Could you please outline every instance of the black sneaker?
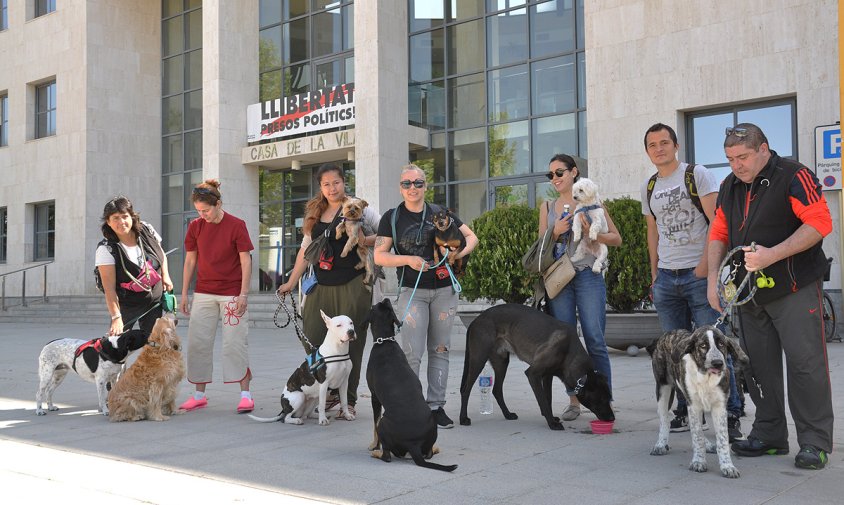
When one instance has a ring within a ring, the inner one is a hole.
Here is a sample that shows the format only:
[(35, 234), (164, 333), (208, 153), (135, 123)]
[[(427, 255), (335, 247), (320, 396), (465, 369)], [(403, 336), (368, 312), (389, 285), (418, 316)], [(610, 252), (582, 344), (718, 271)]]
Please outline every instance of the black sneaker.
[(454, 424), (452, 420), (447, 415), (442, 407), (440, 407), (436, 410), (432, 411), (435, 420), (439, 428), (448, 429), (453, 428)]
[(682, 432), (689, 431), (689, 427), (687, 414), (683, 413), (684, 414), (679, 413), (679, 410), (674, 410), (675, 415), (674, 419), (670, 423), (670, 432)]
[(805, 445), (801, 447), (799, 454), (795, 458), (795, 466), (799, 468), (816, 470), (824, 468), (826, 463), (828, 460), (828, 456), (826, 452), (811, 445)]
[(727, 421), (729, 440), (730, 444), (745, 437), (741, 431), (741, 426), (740, 422), (739, 417), (732, 414), (728, 414)]
[(738, 455), (748, 457), (756, 457), (764, 455), (785, 455), (789, 453), (788, 447), (779, 447), (769, 444), (749, 435), (745, 440), (740, 440), (731, 444), (732, 451)]

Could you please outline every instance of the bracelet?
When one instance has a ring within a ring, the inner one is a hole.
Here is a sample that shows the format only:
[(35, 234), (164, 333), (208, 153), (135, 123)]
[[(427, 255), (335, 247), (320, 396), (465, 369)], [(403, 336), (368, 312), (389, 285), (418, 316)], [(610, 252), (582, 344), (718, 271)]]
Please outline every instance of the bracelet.
[(248, 294), (242, 294), (237, 297), (241, 298), (247, 298), (248, 296)]
[(119, 312), (114, 315), (111, 316), (111, 320), (113, 321), (121, 318), (122, 316), (123, 315)]

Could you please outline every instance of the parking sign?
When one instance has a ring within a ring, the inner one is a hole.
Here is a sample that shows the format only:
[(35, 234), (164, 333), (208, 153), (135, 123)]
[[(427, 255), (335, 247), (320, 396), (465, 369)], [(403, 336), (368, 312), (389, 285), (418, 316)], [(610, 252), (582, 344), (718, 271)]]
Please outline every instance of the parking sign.
[(824, 190), (842, 190), (841, 151), (841, 134), (840, 123), (835, 125), (819, 126), (815, 128), (816, 162), (816, 174), (821, 183)]

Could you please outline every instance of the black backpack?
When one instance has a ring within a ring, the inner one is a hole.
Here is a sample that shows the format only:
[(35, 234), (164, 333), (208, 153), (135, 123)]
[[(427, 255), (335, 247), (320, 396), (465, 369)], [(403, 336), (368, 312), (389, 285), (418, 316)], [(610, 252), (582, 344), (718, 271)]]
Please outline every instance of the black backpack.
[[(690, 196), (692, 202), (703, 216), (707, 224), (709, 224), (709, 219), (704, 211), (697, 189), (694, 174), (695, 165), (691, 164), (686, 165), (684, 180), (687, 191)], [(646, 194), (648, 208), (653, 216), (656, 217), (651, 207), (651, 199), (658, 176), (658, 172), (652, 175), (647, 184), (647, 196)]]

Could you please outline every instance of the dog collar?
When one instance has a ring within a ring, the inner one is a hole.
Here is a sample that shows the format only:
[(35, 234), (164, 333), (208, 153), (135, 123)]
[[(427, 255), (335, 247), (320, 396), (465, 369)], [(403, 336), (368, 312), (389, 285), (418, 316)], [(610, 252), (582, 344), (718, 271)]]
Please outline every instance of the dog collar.
[(387, 338), (378, 338), (374, 340), (374, 344), (379, 345), (377, 344), (381, 344), (387, 341), (396, 341), (395, 337), (391, 337)]
[(587, 375), (585, 374), (579, 378), (576, 383), (576, 385), (573, 391), (574, 395), (578, 395), (585, 386), (587, 381)]
[(354, 219), (349, 218), (345, 217), (341, 217), (341, 221), (359, 222), (362, 221), (362, 218)]
[(159, 344), (153, 341), (149, 341), (149, 339), (146, 344), (147, 345), (151, 347), (158, 347), (159, 345)]

